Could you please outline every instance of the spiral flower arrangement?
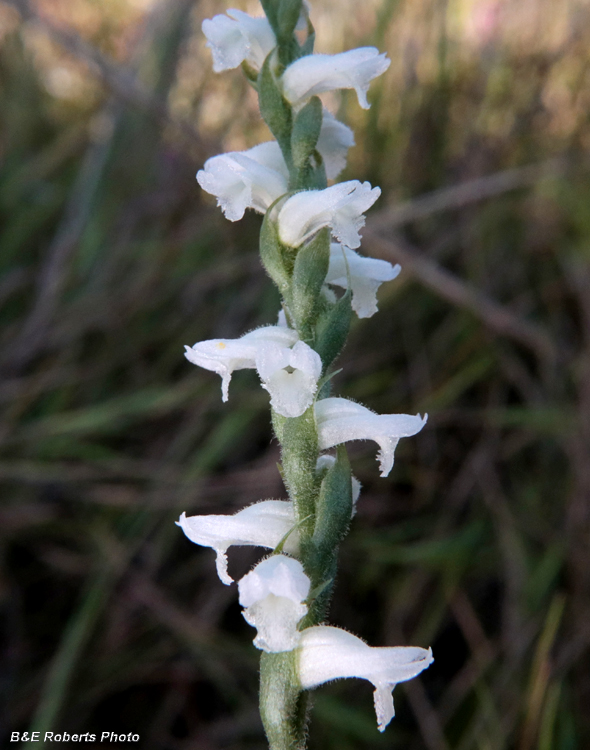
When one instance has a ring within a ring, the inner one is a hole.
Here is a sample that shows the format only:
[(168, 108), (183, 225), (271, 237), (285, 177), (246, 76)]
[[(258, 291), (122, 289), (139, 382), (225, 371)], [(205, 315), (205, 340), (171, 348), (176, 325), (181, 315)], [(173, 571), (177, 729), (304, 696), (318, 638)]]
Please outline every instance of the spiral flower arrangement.
[(345, 344), (353, 311), (361, 319), (377, 313), (376, 292), (382, 283), (396, 279), (401, 267), (357, 254), (366, 212), (380, 196), (380, 189), (359, 181), (334, 182), (346, 164), (348, 149), (355, 143), (352, 131), (324, 108), (318, 94), (339, 89), (355, 89), (360, 106), (366, 109), (369, 84), (389, 67), (389, 59), (371, 46), (332, 55), (313, 53), (314, 33), (306, 0), (261, 0), (265, 16), (254, 17), (233, 8), (202, 23), (216, 73), (240, 67), (258, 93), (261, 114), (275, 139), (246, 150), (211, 157), (196, 177), (202, 189), (214, 196), (227, 219), (238, 222), (249, 208), (264, 215), (260, 237), (261, 261), (283, 298), (277, 324), (249, 331), (239, 338), (202, 341), (185, 348), (188, 361), (221, 375), (223, 401), (227, 401), (233, 371), (256, 368), (262, 386), (269, 394), (274, 432), (281, 446), (281, 469), (289, 500), (262, 500), (231, 515), (181, 516), (178, 524), (192, 542), (215, 549), (219, 577), (226, 586), (233, 583), (227, 568), (227, 549), (233, 545), (256, 545), (272, 551), (237, 583), (245, 620), (258, 631), (253, 643), (261, 652), (260, 711), (271, 750), (305, 750), (308, 691), (329, 680), (360, 676), (373, 684), (378, 729), (383, 731), (394, 715), (392, 691), (397, 683), (413, 678), (432, 663), (432, 651), (416, 647), (372, 647), (345, 630), (324, 624), (337, 570), (338, 546), (349, 529), (361, 488), (352, 473), (344, 444), (355, 439), (376, 441), (381, 477), (391, 473), (398, 439), (419, 433), (427, 417), (402, 414), (377, 414), (359, 403), (331, 395), (333, 364)]

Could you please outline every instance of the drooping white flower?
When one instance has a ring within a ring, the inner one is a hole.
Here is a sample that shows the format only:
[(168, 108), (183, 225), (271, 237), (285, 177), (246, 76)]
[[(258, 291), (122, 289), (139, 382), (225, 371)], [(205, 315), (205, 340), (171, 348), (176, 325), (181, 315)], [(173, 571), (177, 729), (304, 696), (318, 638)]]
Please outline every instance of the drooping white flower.
[(378, 458), (382, 477), (388, 476), (393, 466), (395, 449), (400, 438), (415, 435), (420, 431), (426, 422), (427, 416), (399, 414), (376, 414), (366, 407), (344, 398), (327, 398), (316, 402), (315, 411), (318, 430), (320, 450), (325, 450), (339, 444), (353, 440), (374, 440), (380, 447)]
[(213, 70), (217, 72), (237, 68), (244, 60), (257, 70), (261, 68), (266, 57), (276, 45), (276, 38), (271, 26), (266, 17), (252, 17), (242, 11), (234, 9), (229, 9), (226, 15), (217, 15), (212, 19), (203, 20), (202, 29), (204, 34), (208, 40), (206, 46), (211, 49), (213, 60)]
[(228, 573), (227, 549), (232, 545), (251, 546), (258, 546), (274, 549), (288, 533), (284, 546), (286, 552), (296, 552), (298, 544), (298, 536), (293, 505), (290, 501), (267, 500), (250, 505), (233, 515), (211, 515), (187, 516), (184, 512), (177, 523), (191, 541), (202, 546), (211, 547), (217, 553), (216, 564), (219, 577), (224, 584), (229, 585), (233, 580)]
[(355, 89), (361, 107), (368, 110), (367, 93), (371, 81), (386, 71), (390, 64), (385, 54), (372, 47), (362, 47), (333, 55), (321, 54), (308, 55), (300, 58), (287, 67), (282, 76), (283, 91), (286, 98), (292, 105), (298, 105), (316, 94), (339, 89)]
[(271, 394), (271, 405), (277, 413), (285, 417), (300, 417), (312, 403), (322, 371), (321, 357), (303, 341), (299, 341), (291, 348), (274, 343), (263, 344), (257, 351), (256, 365), (263, 387)]
[(280, 209), (278, 215), (279, 235), (282, 242), (290, 247), (298, 247), (323, 227), (330, 226), (335, 237), (346, 246), (354, 248), (359, 247), (360, 243), (359, 231), (365, 224), (364, 212), (377, 200), (381, 192), (379, 187), (372, 188), (369, 182), (360, 183), (357, 179), (333, 185), (323, 190), (307, 190), (299, 192), (287, 199)]
[[(354, 475), (351, 475), (352, 503), (352, 509), (351, 518), (355, 516), (357, 508), (356, 508), (362, 485)], [(323, 454), (318, 457), (316, 464), (316, 471), (328, 470), (335, 464), (336, 458), (329, 454)]]
[(324, 109), (320, 133), (316, 148), (323, 158), (327, 179), (336, 179), (346, 164), (348, 149), (355, 145), (354, 134), (350, 128), (335, 118), (328, 110)]
[(185, 357), (194, 364), (217, 373), (222, 377), (222, 398), (224, 402), (228, 400), (228, 389), (232, 374), (235, 370), (255, 368), (257, 355), (260, 347), (267, 343), (273, 343), (283, 347), (291, 347), (299, 338), (294, 330), (280, 326), (266, 326), (252, 331), (237, 339), (216, 339), (199, 342), (191, 347), (185, 346)]
[(205, 161), (204, 169), (197, 172), (197, 179), (203, 190), (215, 196), (226, 218), (231, 221), (236, 221), (242, 218), (248, 207), (262, 213), (279, 197), (287, 192), (288, 188), (289, 173), (277, 141), (268, 141), (243, 152), (231, 152), (215, 156)]
[(303, 689), (310, 689), (330, 680), (356, 677), (368, 680), (375, 686), (374, 701), (379, 731), (383, 731), (394, 715), (392, 691), (397, 683), (408, 680), (416, 676), (433, 662), (432, 651), (416, 647), (371, 647), (359, 638), (341, 629), (329, 626), (314, 626), (301, 631), (298, 651), (299, 663), (299, 678)]
[(305, 573), (300, 562), (284, 555), (273, 555), (260, 563), (238, 582), (240, 604), (246, 608), (242, 614), (249, 624), (257, 628), (258, 632), (253, 644), (260, 649), (272, 653), (292, 650), (297, 644), (300, 635), (296, 626), (309, 609), (304, 602), (310, 591), (310, 580)]
[(398, 264), (394, 265), (383, 260), (360, 256), (352, 250), (337, 243), (332, 243), (330, 250), (330, 261), (325, 283), (348, 289), (347, 265), (350, 277), (352, 296), (352, 308), (357, 314), (359, 318), (369, 318), (378, 311), (376, 294), (381, 283), (395, 279), (399, 274), (402, 267)]

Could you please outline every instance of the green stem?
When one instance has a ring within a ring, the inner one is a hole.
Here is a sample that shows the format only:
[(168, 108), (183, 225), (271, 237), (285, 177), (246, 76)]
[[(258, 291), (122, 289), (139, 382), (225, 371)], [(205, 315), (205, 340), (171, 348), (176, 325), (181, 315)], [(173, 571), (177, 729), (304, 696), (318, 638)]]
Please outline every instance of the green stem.
[[(282, 447), (282, 464), (285, 483), (294, 506), (297, 522), (302, 523), (298, 533), (303, 546), (312, 537), (315, 526), (315, 513), (319, 487), (319, 483), (315, 469), (319, 453), (317, 430), (315, 420), (314, 405), (312, 404), (302, 416), (285, 420), (282, 429), (281, 441)], [(312, 572), (306, 566), (306, 560), (301, 559), (308, 575)]]
[(305, 750), (308, 695), (301, 691), (297, 675), (296, 663), (297, 655), (296, 650), (278, 653), (262, 653), (260, 671), (260, 711), (270, 750)]

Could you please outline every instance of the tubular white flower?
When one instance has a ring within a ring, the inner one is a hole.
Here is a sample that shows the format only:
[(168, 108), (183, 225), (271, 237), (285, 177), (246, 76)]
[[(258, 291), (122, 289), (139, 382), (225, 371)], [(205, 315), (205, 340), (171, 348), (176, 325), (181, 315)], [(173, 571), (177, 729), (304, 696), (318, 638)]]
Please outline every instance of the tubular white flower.
[(197, 172), (197, 179), (202, 189), (216, 197), (218, 204), (229, 221), (236, 221), (242, 218), (247, 208), (251, 208), (263, 214), (274, 201), (288, 190), (289, 173), (277, 141), (268, 141), (243, 152), (231, 152), (215, 156), (205, 161), (204, 169)]
[(184, 512), (176, 524), (180, 526), (188, 538), (194, 543), (214, 549), (217, 555), (216, 564), (219, 577), (224, 584), (229, 585), (233, 579), (228, 575), (226, 550), (232, 545), (259, 546), (274, 549), (288, 533), (284, 548), (288, 552), (296, 552), (298, 544), (298, 534), (296, 529), (292, 531), (296, 523), (293, 505), (290, 501), (267, 500), (248, 506), (233, 515), (204, 515), (187, 517)]
[[(352, 509), (351, 518), (356, 515), (356, 508), (362, 485), (354, 475), (351, 475), (352, 503)], [(323, 454), (318, 457), (316, 464), (316, 471), (320, 471), (331, 468), (334, 464), (336, 460), (335, 456), (328, 454)]]
[(360, 246), (360, 238), (359, 231), (365, 224), (364, 212), (377, 200), (381, 192), (379, 187), (372, 188), (370, 183), (353, 180), (333, 185), (323, 190), (308, 190), (299, 192), (287, 199), (278, 213), (279, 235), (282, 242), (290, 247), (298, 247), (323, 227), (330, 226), (335, 237), (348, 247), (355, 248)]
[(344, 398), (327, 398), (316, 402), (315, 411), (318, 430), (320, 450), (324, 450), (344, 442), (367, 439), (374, 440), (380, 447), (378, 458), (382, 477), (388, 476), (393, 466), (395, 449), (400, 438), (415, 435), (420, 431), (426, 422), (427, 416), (399, 414), (376, 414), (366, 407)]
[(372, 47), (362, 47), (333, 55), (321, 54), (307, 55), (297, 60), (287, 67), (282, 76), (283, 91), (286, 98), (292, 105), (298, 105), (314, 95), (338, 89), (355, 89), (360, 106), (367, 110), (370, 106), (367, 101), (367, 93), (371, 81), (386, 71), (390, 64), (385, 54)]
[(298, 335), (294, 330), (280, 326), (266, 326), (252, 331), (237, 339), (216, 339), (199, 342), (191, 347), (185, 346), (185, 356), (191, 363), (217, 373), (222, 377), (222, 399), (225, 403), (228, 399), (228, 389), (232, 374), (235, 370), (255, 368), (257, 355), (260, 347), (269, 342), (284, 347), (292, 346), (298, 339)]
[(346, 164), (348, 149), (355, 145), (354, 132), (347, 126), (335, 118), (328, 110), (324, 109), (320, 133), (316, 148), (323, 158), (327, 179), (336, 179)]
[(205, 19), (202, 24), (202, 30), (208, 41), (206, 45), (211, 49), (213, 60), (213, 71), (218, 72), (235, 68), (245, 61), (252, 65), (257, 70), (261, 68), (265, 58), (276, 45), (276, 39), (271, 26), (266, 17), (252, 17), (242, 11), (234, 9), (229, 9), (226, 15), (217, 15), (212, 19)]
[(299, 340), (292, 349), (273, 343), (267, 343), (259, 348), (256, 359), (256, 365), (263, 387), (271, 394), (271, 405), (277, 413), (285, 417), (297, 417), (302, 415), (311, 404), (317, 389), (317, 384), (322, 372), (322, 363), (320, 357), (310, 346)]
[(301, 631), (299, 650), (299, 677), (303, 689), (310, 689), (333, 679), (357, 677), (368, 680), (375, 686), (374, 701), (379, 731), (383, 731), (394, 715), (392, 691), (397, 683), (408, 680), (416, 676), (433, 662), (432, 651), (416, 647), (371, 647), (359, 638), (341, 629), (329, 626), (314, 626)]
[(240, 604), (246, 608), (242, 614), (249, 624), (257, 628), (258, 632), (253, 644), (260, 649), (272, 653), (292, 650), (297, 645), (300, 635), (297, 629), (297, 625), (309, 608), (303, 603), (309, 594), (310, 582), (299, 561), (282, 555), (274, 555), (262, 561), (238, 583)]
[(381, 283), (395, 279), (399, 274), (402, 267), (398, 264), (394, 265), (383, 260), (360, 256), (352, 250), (337, 243), (332, 243), (330, 250), (330, 261), (325, 283), (348, 289), (347, 265), (350, 276), (352, 296), (352, 308), (357, 314), (359, 318), (369, 318), (378, 311), (376, 294)]

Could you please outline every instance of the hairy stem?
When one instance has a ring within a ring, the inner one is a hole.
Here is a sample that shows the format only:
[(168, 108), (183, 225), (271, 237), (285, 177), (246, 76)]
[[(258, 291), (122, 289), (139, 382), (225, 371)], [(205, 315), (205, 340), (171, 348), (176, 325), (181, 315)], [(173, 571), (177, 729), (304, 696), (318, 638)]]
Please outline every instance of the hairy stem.
[(262, 653), (260, 668), (260, 711), (270, 750), (305, 750), (308, 695), (301, 690), (297, 676), (296, 663), (297, 655), (296, 650), (278, 653)]

